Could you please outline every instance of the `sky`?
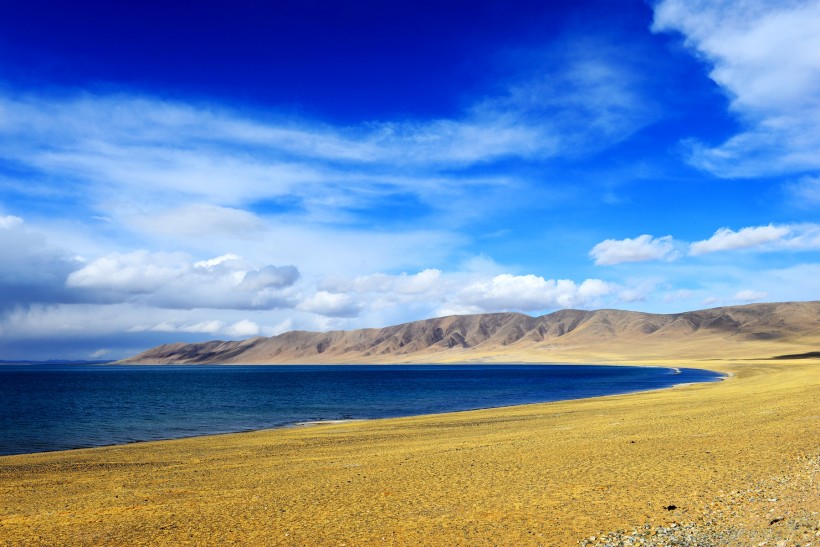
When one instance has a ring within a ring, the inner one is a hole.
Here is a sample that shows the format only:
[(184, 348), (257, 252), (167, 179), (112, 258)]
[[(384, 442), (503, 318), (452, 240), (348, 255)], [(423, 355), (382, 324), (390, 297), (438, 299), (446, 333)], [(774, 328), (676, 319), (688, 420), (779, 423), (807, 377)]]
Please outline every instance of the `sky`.
[(820, 1), (584, 0), (569, 2), (492, 0), (355, 0), (140, 2), (30, 0), (0, 4), (0, 359), (116, 359), (165, 343), (270, 336), (291, 330), (332, 330), (384, 326), (445, 315), (510, 311), (539, 315), (566, 308), (615, 308), (664, 314), (746, 303), (820, 299)]

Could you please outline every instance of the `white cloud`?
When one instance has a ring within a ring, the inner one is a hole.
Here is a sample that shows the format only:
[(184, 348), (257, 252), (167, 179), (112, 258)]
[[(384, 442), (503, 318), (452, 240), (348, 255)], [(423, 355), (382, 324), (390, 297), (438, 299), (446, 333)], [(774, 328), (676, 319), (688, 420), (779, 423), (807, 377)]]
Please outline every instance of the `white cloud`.
[(581, 283), (578, 289), (578, 295), (582, 302), (594, 301), (594, 299), (610, 294), (613, 290), (613, 285), (599, 279), (587, 279)]
[[(612, 294), (615, 290), (613, 285), (598, 279), (588, 279), (579, 284), (569, 280), (546, 279), (541, 276), (504, 274), (493, 275), (480, 272), (455, 272), (445, 273), (438, 270), (425, 270), (413, 275), (403, 273), (399, 275), (376, 274), (368, 276), (360, 276), (350, 280), (338, 279), (326, 281), (322, 286), (326, 291), (318, 293), (325, 299), (332, 296), (348, 295), (353, 301), (368, 302), (363, 311), (399, 309), (409, 307), (417, 310), (428, 309), (427, 316), (506, 311), (517, 311), (530, 312), (569, 306), (589, 306), (600, 302), (602, 297)], [(314, 311), (323, 307), (303, 303), (298, 309)]]
[(99, 258), (89, 263), (80, 269), (71, 273), (66, 282), (67, 286), (78, 288), (91, 288), (116, 291), (127, 294), (152, 293), (179, 279), (191, 270), (188, 257), (181, 253), (152, 253), (142, 250), (129, 253), (114, 253), (108, 256)]
[(258, 336), (260, 332), (260, 329), (258, 325), (252, 321), (245, 319), (231, 325), (224, 330), (225, 334), (234, 338), (245, 338), (253, 336)]
[[(262, 112), (255, 117), (211, 105), (188, 104), (132, 95), (19, 96), (1, 95), (0, 155), (28, 168), (32, 173), (20, 192), (53, 192), (49, 180), (62, 180), (62, 196), (80, 200), (99, 211), (154, 233), (201, 233), (203, 227), (215, 233), (241, 233), (260, 228), (259, 219), (241, 208), (269, 201), (302, 215), (324, 215), (378, 207), (385, 199), (409, 194), (431, 209), (452, 208), (452, 196), (466, 196), (477, 187), (502, 187), (519, 180), (515, 175), (477, 176), (463, 169), (509, 158), (536, 161), (599, 150), (615, 145), (657, 117), (646, 97), (641, 96), (641, 74), (624, 55), (616, 55), (610, 44), (561, 44), (561, 52), (536, 62), (538, 72), (518, 74), (494, 95), (479, 99), (452, 118), (368, 122), (344, 128)], [(169, 210), (155, 205), (175, 203), (191, 204)]]
[(634, 262), (664, 259), (670, 260), (678, 257), (680, 253), (676, 251), (675, 244), (671, 236), (666, 236), (658, 238), (646, 234), (637, 237), (620, 240), (607, 239), (595, 245), (588, 255), (595, 259), (595, 264), (602, 265), (612, 265), (627, 262)]
[(744, 228), (736, 232), (728, 228), (722, 228), (716, 231), (714, 235), (707, 240), (695, 242), (690, 245), (690, 255), (699, 255), (719, 251), (759, 247), (776, 242), (781, 241), (793, 231), (789, 227), (769, 225), (768, 226), (750, 227)]
[(653, 30), (657, 32), (677, 31), (683, 34), (687, 45), (712, 66), (710, 77), (725, 90), (730, 99), (732, 109), (747, 128), (718, 147), (694, 144), (692, 160), (695, 164), (721, 176), (741, 177), (819, 169), (820, 165), (820, 134), (815, 130), (820, 123), (820, 24), (820, 3), (813, 1), (781, 1), (749, 0), (740, 3), (730, 0), (705, 1), (665, 0), (656, 4)]
[[(717, 230), (709, 239), (688, 243), (688, 255), (695, 256), (721, 251), (744, 249), (752, 249), (759, 252), (768, 251), (799, 251), (820, 249), (820, 224), (802, 223), (804, 224), (755, 226), (743, 228), (737, 231), (725, 227)], [(677, 249), (687, 246), (685, 242), (675, 240), (670, 236), (655, 238), (649, 235), (642, 235), (637, 237), (620, 240), (607, 239), (596, 245), (589, 253), (597, 265), (605, 265), (662, 259), (673, 260), (680, 258), (681, 252)]]
[(219, 310), (215, 320), (213, 310), (170, 310), (130, 303), (111, 304), (74, 304), (34, 305), (16, 308), (0, 315), (0, 348), (5, 356), (16, 354), (33, 358), (88, 358), (92, 351), (103, 347), (110, 351), (106, 356), (115, 359), (133, 355), (152, 346), (172, 342), (189, 342), (217, 339), (242, 339), (263, 333), (267, 335), (277, 334), (294, 326), (313, 328), (310, 318), (291, 311), (254, 311), (252, 318), (244, 310)]
[(741, 302), (751, 302), (760, 301), (764, 299), (768, 296), (768, 292), (750, 290), (741, 290), (734, 294), (733, 300)]
[(239, 260), (242, 258), (240, 256), (230, 253), (223, 255), (213, 258), (196, 262), (194, 263), (194, 267), (198, 268), (211, 269), (215, 267), (219, 266), (227, 262)]
[(23, 224), (23, 219), (19, 217), (10, 215), (8, 216), (0, 216), (0, 229), (6, 230), (10, 229), (15, 228)]
[(395, 293), (401, 295), (418, 295), (432, 293), (439, 284), (442, 278), (442, 272), (437, 269), (427, 269), (411, 276), (404, 272), (397, 275), (389, 275), (381, 273), (359, 276), (351, 280), (339, 279), (328, 279), (320, 286), (330, 291), (341, 292), (355, 292), (360, 294), (369, 293)]
[(359, 314), (363, 306), (349, 295), (338, 293), (331, 293), (327, 291), (318, 291), (313, 295), (303, 300), (295, 307), (297, 309), (314, 313), (330, 317), (354, 317)]
[(548, 279), (530, 274), (519, 276), (508, 274), (502, 274), (487, 280), (473, 282), (458, 292), (452, 300), (448, 302), (449, 306), (468, 306), (485, 311), (508, 311), (513, 310), (530, 312), (549, 309), (588, 305), (596, 299), (612, 291), (612, 287), (600, 280), (587, 280), (580, 285), (570, 280), (560, 280)]
[(237, 287), (245, 291), (261, 291), (265, 289), (277, 289), (291, 286), (299, 279), (299, 271), (293, 266), (284, 266), (280, 267), (268, 265), (261, 268), (244, 272), (241, 283)]
[(222, 331), (225, 326), (223, 322), (218, 320), (211, 320), (188, 324), (168, 321), (164, 321), (147, 329), (139, 326), (130, 329), (131, 332), (139, 332), (147, 330), (157, 332), (214, 334)]
[(789, 226), (791, 230), (791, 237), (785, 238), (782, 242), (782, 247), (784, 250), (797, 251), (807, 251), (820, 249), (820, 224), (806, 223), (801, 224), (794, 224)]
[(85, 289), (105, 300), (116, 302), (139, 302), (163, 308), (181, 308), (263, 309), (277, 307), (291, 307), (295, 304), (289, 302), (290, 295), (282, 291), (293, 285), (299, 277), (298, 270), (292, 266), (272, 266), (254, 267), (231, 254), (208, 260), (194, 261), (184, 253), (149, 252), (143, 250), (127, 253), (113, 253), (89, 262), (67, 276), (66, 287)]
[(98, 304), (32, 304), (25, 306), (18, 306), (0, 316), (0, 342), (8, 343), (13, 341), (22, 340), (58, 338), (66, 336), (79, 337), (110, 336), (117, 333), (124, 333), (140, 324), (145, 324), (158, 315), (156, 311), (125, 304), (104, 305)]
[(266, 227), (261, 219), (249, 212), (239, 209), (206, 204), (191, 204), (177, 208), (146, 212), (142, 210), (139, 214), (127, 215), (124, 219), (125, 223), (146, 232), (162, 235), (181, 236), (200, 236), (205, 233), (214, 236), (248, 238), (256, 235)]

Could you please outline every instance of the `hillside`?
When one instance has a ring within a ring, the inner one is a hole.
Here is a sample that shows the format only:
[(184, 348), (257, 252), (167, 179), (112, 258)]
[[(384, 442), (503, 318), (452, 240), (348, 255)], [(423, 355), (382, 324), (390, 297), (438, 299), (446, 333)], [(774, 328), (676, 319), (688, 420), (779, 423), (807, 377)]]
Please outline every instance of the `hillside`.
[(162, 345), (120, 362), (127, 363), (190, 364), (221, 363), (387, 363), (410, 362), (596, 362), (773, 358), (782, 355), (801, 355), (820, 350), (820, 301), (731, 306), (674, 314), (654, 314), (606, 309), (594, 311), (564, 310), (538, 317), (514, 313), (500, 313), (446, 317), (424, 320), (378, 329), (320, 332), (293, 331), (269, 338), (257, 337), (242, 341), (218, 341), (190, 344), (183, 343)]

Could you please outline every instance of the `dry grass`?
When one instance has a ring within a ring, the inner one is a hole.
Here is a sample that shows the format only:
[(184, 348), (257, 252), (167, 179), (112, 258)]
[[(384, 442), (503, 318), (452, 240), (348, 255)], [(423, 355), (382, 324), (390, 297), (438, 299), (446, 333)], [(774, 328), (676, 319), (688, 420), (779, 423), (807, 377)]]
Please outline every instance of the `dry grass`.
[[(0, 544), (294, 544), (435, 544), (572, 545), (592, 535), (649, 524), (657, 526), (678, 522), (747, 533), (731, 537), (783, 539), (794, 533), (789, 523), (816, 521), (820, 505), (815, 479), (806, 466), (820, 455), (820, 365), (816, 361), (717, 363), (712, 367), (734, 373), (732, 380), (632, 395), (411, 418), (372, 421), (0, 458)], [(747, 493), (764, 484), (766, 500)]]

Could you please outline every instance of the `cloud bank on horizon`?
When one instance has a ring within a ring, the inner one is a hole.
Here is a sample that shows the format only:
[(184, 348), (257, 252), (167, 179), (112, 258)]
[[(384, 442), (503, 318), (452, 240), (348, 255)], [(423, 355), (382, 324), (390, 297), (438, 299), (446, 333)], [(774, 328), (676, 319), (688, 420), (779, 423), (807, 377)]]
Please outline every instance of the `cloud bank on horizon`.
[(0, 8), (0, 353), (0, 359), (121, 357), (160, 343), (273, 335), (287, 330), (374, 327), (448, 314), (512, 311), (539, 314), (569, 307), (614, 307), (666, 313), (719, 304), (820, 299), (820, 2), (637, 1), (618, 4), (589, 0), (568, 6), (492, 1), (390, 7), (365, 0), (356, 3), (326, 2), (322, 7), (286, 2), (269, 7), (242, 0), (229, 9), (206, 5), (191, 25), (185, 8), (145, 4), (127, 17), (101, 2), (81, 17), (50, 1)]

